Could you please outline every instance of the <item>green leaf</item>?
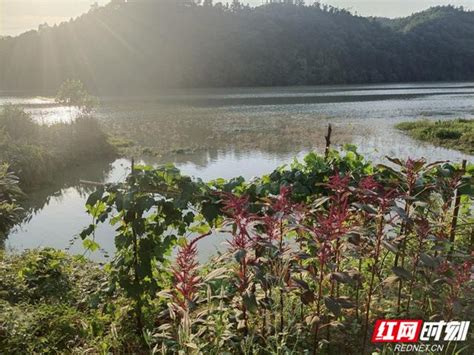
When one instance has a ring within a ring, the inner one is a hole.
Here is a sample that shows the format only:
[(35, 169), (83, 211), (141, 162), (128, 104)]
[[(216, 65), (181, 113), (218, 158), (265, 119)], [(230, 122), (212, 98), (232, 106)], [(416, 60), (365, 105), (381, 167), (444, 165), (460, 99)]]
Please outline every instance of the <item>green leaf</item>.
[(377, 214), (377, 210), (372, 207), (371, 205), (359, 203), (353, 203), (353, 206), (360, 210), (364, 211), (368, 213), (375, 214)]
[(243, 298), (243, 302), (247, 310), (252, 313), (256, 313), (258, 308), (257, 302), (256, 299), (255, 294), (248, 291), (242, 296)]
[(346, 309), (354, 308), (355, 306), (355, 304), (347, 297), (340, 297), (336, 299), (336, 300), (341, 307), (341, 308)]
[(217, 203), (207, 202), (203, 202), (201, 208), (201, 212), (207, 222), (211, 224), (219, 215), (220, 211), (219, 207)]
[(314, 292), (313, 292), (310, 290), (305, 290), (301, 295), (301, 300), (303, 304), (308, 305), (314, 302), (315, 298)]
[(352, 279), (348, 273), (344, 272), (335, 272), (331, 274), (331, 277), (332, 279), (342, 283), (353, 283), (354, 280)]
[(100, 188), (98, 189), (90, 195), (89, 196), (86, 202), (86, 206), (94, 206), (102, 197), (104, 192), (104, 188)]
[(200, 234), (200, 235), (205, 234), (211, 231), (211, 227), (207, 224), (203, 223), (201, 224), (195, 225), (188, 228), (189, 231)]
[(329, 311), (333, 313), (336, 317), (339, 317), (341, 313), (341, 305), (332, 297), (329, 296), (324, 298), (324, 302)]
[(93, 233), (95, 229), (95, 225), (91, 224), (88, 227), (82, 231), (81, 232), (79, 235), (83, 240), (85, 239)]
[(90, 239), (85, 239), (84, 241), (83, 239), (83, 244), (84, 248), (92, 252), (93, 252), (99, 249), (100, 247), (100, 245), (96, 242)]
[(460, 195), (466, 195), (472, 197), (474, 196), (474, 178), (472, 177), (464, 177), (462, 182), (458, 189), (459, 196)]
[(411, 221), (409, 217), (405, 211), (405, 210), (398, 206), (393, 206), (391, 209), (391, 210), (399, 215), (402, 220), (408, 223)]
[(246, 250), (242, 249), (239, 249), (239, 250), (235, 252), (234, 256), (236, 260), (239, 264), (242, 263), (242, 262), (246, 256)]
[(207, 282), (211, 281), (215, 279), (222, 279), (227, 277), (226, 273), (228, 272), (227, 268), (223, 267), (211, 271), (210, 273), (206, 275), (204, 281)]
[(420, 256), (420, 261), (421, 259), (422, 263), (429, 267), (434, 268), (438, 265), (437, 260), (433, 257), (427, 254), (423, 253)]
[(401, 160), (397, 158), (393, 158), (388, 156), (386, 156), (386, 160), (387, 159), (394, 164), (399, 166), (403, 166), (404, 165), (402, 161)]
[(402, 267), (396, 266), (391, 269), (393, 273), (403, 279), (408, 280), (412, 278), (412, 274), (407, 270)]
[(301, 288), (305, 290), (309, 290), (309, 286), (307, 282), (301, 279), (295, 278), (293, 278), (293, 281)]

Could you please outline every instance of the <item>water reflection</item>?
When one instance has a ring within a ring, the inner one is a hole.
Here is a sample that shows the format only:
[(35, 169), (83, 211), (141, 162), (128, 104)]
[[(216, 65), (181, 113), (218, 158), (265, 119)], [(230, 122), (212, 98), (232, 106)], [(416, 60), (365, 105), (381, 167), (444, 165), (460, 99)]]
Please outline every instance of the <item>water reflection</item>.
[(57, 174), (54, 183), (45, 187), (40, 190), (37, 190), (28, 194), (28, 199), (27, 204), (23, 206), (33, 215), (39, 212), (52, 201), (51, 199), (61, 200), (65, 193), (72, 188), (77, 191), (78, 196), (84, 197), (91, 193), (95, 188), (84, 184), (80, 184), (80, 180), (97, 181), (106, 181), (114, 169), (114, 165), (111, 161), (103, 161), (96, 161), (86, 165), (74, 167)]
[[(118, 181), (126, 175), (126, 168), (121, 171), (120, 167), (126, 162), (118, 160), (114, 162), (106, 161), (97, 161), (86, 166), (75, 167), (67, 170), (57, 176), (54, 183), (42, 189), (28, 194), (28, 200), (24, 205), (27, 215), (23, 223), (11, 232), (5, 244), (7, 249), (14, 250), (19, 250), (44, 246), (51, 246), (63, 249), (68, 247), (70, 240), (86, 226), (90, 223), (90, 219), (85, 212), (85, 202), (88, 195), (94, 190), (91, 186), (80, 184), (80, 180), (99, 181)], [(81, 248), (77, 246), (72, 250), (78, 253), (82, 252)]]
[[(114, 182), (123, 181), (130, 171), (131, 163), (129, 159), (118, 159), (112, 163), (98, 162), (84, 168), (72, 170), (57, 180), (55, 185), (32, 194), (27, 208), (30, 214), (29, 218), (11, 233), (6, 242), (6, 249), (12, 251), (35, 248), (45, 246), (50, 246), (61, 249), (69, 248), (72, 253), (83, 253), (81, 241), (77, 239), (78, 233), (92, 221), (85, 211), (85, 202), (88, 195), (94, 189), (87, 185), (80, 184), (80, 180), (103, 182)], [(199, 163), (191, 163), (189, 158), (175, 160), (176, 164), (181, 170), (185, 174), (210, 180), (220, 177), (229, 178), (241, 175), (248, 179), (271, 172), (275, 166), (291, 161), (293, 156), (280, 157), (256, 152), (208, 151), (194, 154), (192, 160)], [(110, 225), (101, 225), (96, 232), (96, 240), (108, 254), (112, 254), (115, 249), (113, 236), (115, 232)], [(224, 240), (222, 235), (214, 235), (200, 243), (200, 257), (205, 260)], [(159, 164), (169, 161), (161, 159), (140, 159), (136, 163), (153, 164)], [(104, 253), (96, 252), (88, 256), (95, 260), (104, 260)]]

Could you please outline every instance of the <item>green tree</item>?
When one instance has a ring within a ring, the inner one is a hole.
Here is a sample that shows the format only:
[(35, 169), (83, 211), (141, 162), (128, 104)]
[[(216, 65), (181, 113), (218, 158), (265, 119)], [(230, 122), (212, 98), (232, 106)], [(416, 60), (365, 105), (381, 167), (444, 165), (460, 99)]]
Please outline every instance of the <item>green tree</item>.
[(61, 85), (55, 99), (57, 103), (71, 107), (75, 107), (79, 110), (81, 114), (90, 114), (94, 108), (97, 104), (97, 99), (89, 94), (85, 88), (83, 83), (79, 80), (72, 79), (68, 79)]

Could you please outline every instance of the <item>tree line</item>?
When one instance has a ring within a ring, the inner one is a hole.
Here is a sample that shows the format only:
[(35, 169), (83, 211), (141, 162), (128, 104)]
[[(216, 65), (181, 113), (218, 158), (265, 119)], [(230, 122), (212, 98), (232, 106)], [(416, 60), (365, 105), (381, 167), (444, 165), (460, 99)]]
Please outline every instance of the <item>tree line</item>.
[(54, 91), (67, 78), (80, 79), (95, 94), (135, 94), (155, 92), (165, 88), (243, 86), (273, 86), (422, 81), (474, 80), (474, 12), (451, 6), (435, 7), (403, 19), (366, 18), (352, 14), (348, 11), (316, 3), (312, 5), (272, 3), (254, 8), (235, 1), (225, 5), (207, 0), (199, 4), (191, 2), (135, 1), (114, 1), (103, 7), (93, 6), (87, 14), (53, 27), (43, 25), (36, 31), (29, 31), (17, 37), (0, 38), (0, 90), (48, 93)]

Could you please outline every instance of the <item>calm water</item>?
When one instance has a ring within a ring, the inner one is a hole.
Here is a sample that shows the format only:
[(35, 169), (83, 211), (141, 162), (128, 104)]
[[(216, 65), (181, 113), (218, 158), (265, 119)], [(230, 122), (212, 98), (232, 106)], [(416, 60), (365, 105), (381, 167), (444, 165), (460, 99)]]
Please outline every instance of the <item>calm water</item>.
[[(247, 178), (271, 172), (275, 167), (291, 161), (295, 157), (301, 157), (311, 149), (322, 150), (322, 138), (328, 123), (334, 124), (334, 144), (352, 143), (358, 145), (360, 151), (375, 161), (383, 161), (385, 155), (425, 157), (429, 160), (443, 159), (457, 161), (466, 158), (472, 162), (474, 157), (414, 141), (392, 128), (398, 122), (422, 118), (431, 119), (474, 118), (474, 83), (418, 84), (406, 84), (354, 86), (330, 86), (287, 88), (256, 88), (213, 90), (192, 90), (171, 92), (163, 96), (120, 99), (116, 98), (101, 98), (102, 104), (97, 114), (109, 130), (136, 142), (140, 141), (151, 154), (137, 155), (146, 163), (174, 162), (184, 173), (207, 180), (219, 177), (228, 178), (241, 175)], [(84, 211), (84, 204), (89, 192), (78, 180), (119, 181), (129, 172), (130, 162), (126, 159), (119, 159), (114, 162), (99, 162), (70, 171), (59, 177), (56, 184), (31, 195), (31, 218), (10, 234), (5, 246), (14, 251), (46, 245), (64, 249), (90, 220)], [(52, 99), (12, 96), (0, 96), (0, 104), (10, 102), (23, 105), (37, 120), (46, 123), (69, 120), (75, 114), (68, 108), (57, 106)], [(113, 230), (106, 225), (97, 232), (97, 240), (108, 254), (114, 253)], [(216, 236), (201, 243), (201, 257), (205, 257), (217, 249), (224, 238)], [(81, 242), (74, 242), (70, 250), (75, 253), (83, 253)], [(103, 253), (96, 252), (91, 258), (99, 260), (104, 258)]]

